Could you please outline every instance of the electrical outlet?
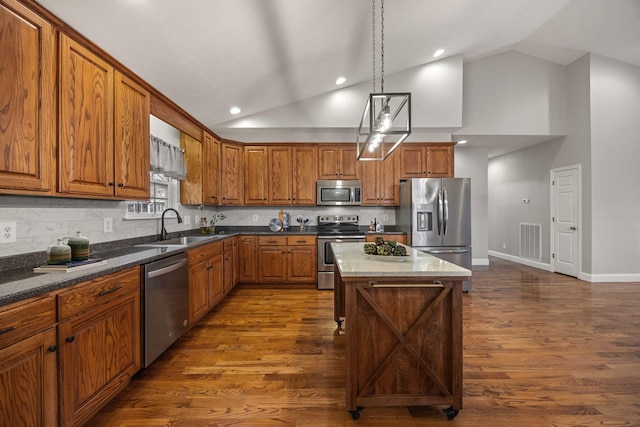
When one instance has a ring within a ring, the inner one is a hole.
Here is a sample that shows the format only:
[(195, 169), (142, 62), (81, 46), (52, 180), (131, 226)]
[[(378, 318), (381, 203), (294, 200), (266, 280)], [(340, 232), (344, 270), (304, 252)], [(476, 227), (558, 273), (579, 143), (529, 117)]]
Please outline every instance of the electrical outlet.
[(505, 243), (503, 243), (502, 247), (503, 245), (503, 249), (507, 249), (507, 244)]
[(187, 215), (183, 216), (183, 223), (186, 225), (190, 225), (190, 215)]
[(16, 222), (7, 222), (5, 223), (0, 223), (0, 244), (16, 242), (17, 235), (16, 228)]
[(195, 215), (195, 223), (198, 224), (200, 223), (200, 215)]
[(104, 233), (109, 233), (113, 232), (113, 223), (112, 218), (104, 218)]
[(384, 214), (383, 217), (383, 221), (385, 221), (385, 222), (389, 220), (389, 216), (388, 214)]
[(256, 222), (258, 221), (258, 215), (255, 215), (254, 213), (253, 217), (253, 221)]

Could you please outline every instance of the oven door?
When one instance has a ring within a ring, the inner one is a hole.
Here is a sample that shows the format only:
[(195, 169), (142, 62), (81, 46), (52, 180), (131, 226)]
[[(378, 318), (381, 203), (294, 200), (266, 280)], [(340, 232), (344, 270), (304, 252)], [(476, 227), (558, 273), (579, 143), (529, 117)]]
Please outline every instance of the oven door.
[(338, 237), (332, 236), (318, 236), (318, 289), (334, 289), (334, 277), (334, 259), (330, 244), (332, 243), (349, 242), (365, 242), (364, 236), (360, 235), (355, 236), (342, 236)]

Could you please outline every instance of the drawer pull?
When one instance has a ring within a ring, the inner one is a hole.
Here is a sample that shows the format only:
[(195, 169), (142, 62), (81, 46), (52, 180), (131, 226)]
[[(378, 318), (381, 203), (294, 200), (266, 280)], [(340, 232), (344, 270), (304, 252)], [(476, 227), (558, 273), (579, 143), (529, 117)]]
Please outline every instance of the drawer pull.
[(50, 345), (52, 346), (48, 347), (48, 351), (51, 352), (55, 352), (57, 350), (57, 346), (55, 345)]
[(16, 328), (12, 326), (2, 329), (0, 329), (0, 335), (6, 333), (13, 331)]
[(65, 341), (69, 343), (73, 342), (75, 340), (75, 336), (70, 336), (66, 338)]
[(432, 283), (421, 283), (417, 284), (411, 283), (378, 283), (374, 281), (370, 281), (369, 286), (373, 288), (400, 288), (402, 287), (407, 288), (416, 287), (437, 288), (441, 288), (445, 286), (439, 281), (435, 281)]
[(99, 294), (99, 296), (103, 296), (116, 291), (122, 288), (122, 285), (121, 285), (114, 287), (110, 289), (102, 291)]

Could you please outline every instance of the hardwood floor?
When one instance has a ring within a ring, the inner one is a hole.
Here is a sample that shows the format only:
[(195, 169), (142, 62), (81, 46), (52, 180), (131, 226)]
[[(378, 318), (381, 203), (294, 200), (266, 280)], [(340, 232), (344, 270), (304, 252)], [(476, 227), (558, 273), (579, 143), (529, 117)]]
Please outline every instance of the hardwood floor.
[(333, 293), (302, 286), (237, 286), (230, 295), (89, 422), (91, 426), (397, 426), (621, 426), (640, 426), (640, 283), (590, 283), (493, 258), (489, 268), (473, 271), (473, 292), (464, 296), (464, 408), (454, 420), (449, 422), (438, 407), (418, 407), (364, 408), (358, 421), (352, 420), (344, 405), (344, 335), (340, 334), (333, 319)]

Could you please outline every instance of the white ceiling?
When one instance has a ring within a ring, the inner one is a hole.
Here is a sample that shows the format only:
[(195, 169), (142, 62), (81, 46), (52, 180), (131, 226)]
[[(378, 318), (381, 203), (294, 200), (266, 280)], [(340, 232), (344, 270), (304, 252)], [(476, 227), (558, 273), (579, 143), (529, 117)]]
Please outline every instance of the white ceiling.
[[(337, 76), (346, 76), (347, 86), (372, 80), (371, 33), (371, 1), (364, 0), (37, 0), (44, 6), (85, 36), (100, 46), (213, 131), (219, 124), (333, 91)], [(589, 51), (640, 67), (640, 0), (386, 0), (385, 5), (385, 75), (434, 61), (432, 54), (438, 48), (446, 49), (444, 57), (462, 54), (465, 62), (512, 50), (566, 65)], [(229, 108), (238, 105), (243, 111), (238, 117), (230, 115)]]

